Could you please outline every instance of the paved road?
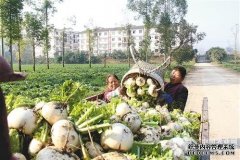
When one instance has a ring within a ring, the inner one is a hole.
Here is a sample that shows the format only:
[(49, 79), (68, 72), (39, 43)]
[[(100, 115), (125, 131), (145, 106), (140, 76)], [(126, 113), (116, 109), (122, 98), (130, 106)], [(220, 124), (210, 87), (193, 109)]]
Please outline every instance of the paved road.
[[(203, 97), (208, 97), (209, 122), (210, 126), (209, 133), (209, 137), (210, 141), (216, 141), (224, 139), (226, 140), (240, 138), (240, 74), (231, 71), (208, 63), (199, 63), (195, 65), (194, 70), (190, 72), (187, 76), (185, 80), (185, 84), (189, 90), (189, 95), (188, 100), (186, 106), (186, 111), (192, 110), (201, 113), (202, 103)], [(232, 159), (240, 160), (240, 151), (238, 148), (234, 156), (211, 156), (211, 160), (213, 159), (220, 160)]]

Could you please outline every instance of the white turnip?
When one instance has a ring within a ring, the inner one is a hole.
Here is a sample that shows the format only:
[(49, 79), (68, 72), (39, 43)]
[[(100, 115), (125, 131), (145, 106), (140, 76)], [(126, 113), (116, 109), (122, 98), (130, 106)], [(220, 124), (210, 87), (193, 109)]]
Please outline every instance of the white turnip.
[(149, 96), (150, 95), (153, 97), (157, 97), (158, 95), (156, 88), (156, 85), (150, 85), (148, 89)]
[(145, 126), (147, 127), (144, 127), (140, 128), (139, 133), (138, 133), (140, 138), (141, 138), (142, 141), (147, 142), (151, 142), (158, 143), (160, 140), (161, 133), (161, 129), (157, 127)]
[(85, 146), (91, 158), (94, 158), (104, 153), (103, 150), (103, 148), (98, 144), (94, 142), (93, 143), (89, 141), (90, 142), (86, 142), (85, 145)]
[(119, 104), (118, 104), (116, 108), (116, 113), (115, 114), (120, 117), (122, 118), (123, 116), (133, 111), (133, 108), (126, 103), (127, 102), (123, 102)]
[(68, 114), (67, 113), (67, 105), (60, 102), (49, 102), (45, 104), (42, 108), (42, 112), (41, 112), (43, 117), (52, 125), (57, 121), (63, 119), (67, 119)]
[(79, 147), (80, 145), (78, 133), (75, 130), (73, 125), (71, 121), (67, 120), (59, 120), (52, 126), (51, 133), (52, 142), (58, 149), (65, 150), (76, 151)]
[(130, 128), (133, 133), (136, 133), (140, 127), (141, 125), (141, 120), (140, 116), (136, 113), (135, 112), (133, 113), (129, 113), (124, 116), (122, 117), (124, 118), (122, 118), (124, 122), (126, 122), (128, 127)]
[(104, 160), (102, 159), (107, 160), (131, 160), (131, 159), (124, 155), (120, 153), (116, 152), (108, 152), (110, 153), (106, 153), (99, 156), (91, 160)]
[(34, 156), (44, 147), (44, 143), (39, 140), (35, 138), (33, 138), (30, 143), (28, 149), (28, 151), (29, 155)]
[(120, 123), (116, 123), (112, 124), (112, 127), (104, 131), (101, 136), (101, 146), (105, 149), (112, 149), (120, 151), (127, 151), (132, 147), (133, 143), (133, 135), (130, 129), (124, 125)]
[(19, 153), (13, 153), (13, 157), (17, 160), (27, 160), (25, 156), (23, 154)]
[(70, 153), (64, 152), (63, 151), (56, 148), (57, 147), (50, 146), (48, 147), (46, 147), (39, 152), (36, 157), (36, 160), (80, 160), (80, 158), (76, 155), (74, 153)]
[(136, 78), (136, 85), (140, 87), (142, 87), (145, 83), (146, 82), (145, 78), (144, 78), (140, 76)]
[(33, 110), (26, 107), (18, 107), (20, 108), (16, 108), (9, 113), (8, 118), (7, 116), (9, 128), (13, 128), (21, 131), (25, 134), (30, 135), (32, 134), (34, 130), (37, 126), (37, 116), (35, 112)]

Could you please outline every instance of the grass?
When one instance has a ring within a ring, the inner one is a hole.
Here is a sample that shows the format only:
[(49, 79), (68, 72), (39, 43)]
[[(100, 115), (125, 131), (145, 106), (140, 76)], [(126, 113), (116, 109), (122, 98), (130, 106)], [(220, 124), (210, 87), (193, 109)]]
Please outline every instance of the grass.
[(228, 68), (235, 71), (240, 72), (240, 60), (238, 60), (238, 62), (237, 60), (235, 64), (235, 61), (232, 61), (222, 62), (222, 64), (219, 64), (222, 66), (226, 68)]

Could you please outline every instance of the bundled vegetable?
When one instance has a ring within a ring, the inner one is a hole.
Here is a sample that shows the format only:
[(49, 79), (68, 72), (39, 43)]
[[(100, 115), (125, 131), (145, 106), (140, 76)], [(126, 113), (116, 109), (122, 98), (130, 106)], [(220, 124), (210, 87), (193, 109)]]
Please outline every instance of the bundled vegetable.
[(126, 94), (130, 99), (135, 98), (140, 101), (144, 101), (148, 103), (154, 104), (159, 93), (158, 91), (162, 89), (161, 88), (159, 84), (154, 80), (150, 77), (144, 75), (140, 75), (136, 76), (137, 75), (133, 76), (125, 80), (125, 81), (123, 84), (123, 85), (126, 89)]

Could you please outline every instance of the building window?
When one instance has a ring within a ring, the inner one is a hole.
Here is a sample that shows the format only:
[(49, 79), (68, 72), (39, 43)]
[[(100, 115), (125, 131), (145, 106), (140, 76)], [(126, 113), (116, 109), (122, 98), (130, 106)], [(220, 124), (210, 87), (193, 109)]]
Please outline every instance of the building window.
[(159, 52), (158, 51), (158, 49), (155, 49), (155, 53)]
[(158, 39), (158, 36), (155, 36), (155, 39)]
[(136, 32), (136, 30), (133, 30), (132, 33), (135, 34)]
[(118, 34), (121, 34), (121, 31), (118, 31)]
[(101, 36), (101, 32), (97, 34), (99, 35), (100, 36)]
[(127, 37), (124, 37), (123, 42), (127, 42)]
[(113, 31), (110, 33), (113, 35), (115, 35), (115, 32)]
[(118, 47), (121, 47), (121, 43), (118, 43)]
[(104, 35), (107, 35), (107, 32), (104, 32)]
[(139, 33), (142, 33), (142, 30), (139, 30)]
[(121, 41), (121, 38), (119, 36), (118, 41)]
[(115, 41), (115, 38), (112, 38), (112, 41)]
[(117, 45), (114, 43), (113, 42), (112, 47), (115, 47)]

